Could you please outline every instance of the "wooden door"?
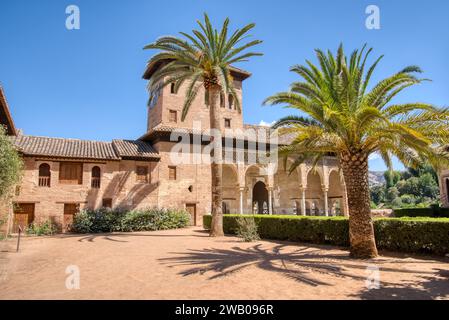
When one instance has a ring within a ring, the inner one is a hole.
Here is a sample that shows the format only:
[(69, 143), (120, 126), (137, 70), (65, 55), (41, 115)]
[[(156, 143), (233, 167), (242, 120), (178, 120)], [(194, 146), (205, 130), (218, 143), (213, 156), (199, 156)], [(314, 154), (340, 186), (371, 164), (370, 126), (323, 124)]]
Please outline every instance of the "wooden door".
[(33, 203), (23, 204), (25, 203), (19, 203), (14, 205), (14, 214), (13, 229), (13, 233), (18, 233), (19, 231), (19, 226), (21, 227), (23, 232), (34, 220), (34, 214), (35, 204)]
[(190, 214), (191, 218), (190, 221), (190, 225), (192, 226), (196, 226), (197, 222), (196, 205), (197, 204), (186, 204), (186, 209)]
[(79, 211), (79, 205), (75, 203), (67, 203), (69, 204), (64, 204), (64, 211), (63, 228), (63, 232), (69, 232), (73, 223), (73, 218), (75, 214)]

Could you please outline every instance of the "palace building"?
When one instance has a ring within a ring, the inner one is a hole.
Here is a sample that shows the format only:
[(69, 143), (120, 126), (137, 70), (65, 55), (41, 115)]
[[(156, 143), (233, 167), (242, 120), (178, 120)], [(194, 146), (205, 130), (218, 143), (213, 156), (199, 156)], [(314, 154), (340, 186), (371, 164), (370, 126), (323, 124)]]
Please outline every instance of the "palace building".
[[(147, 131), (135, 140), (118, 139), (107, 142), (25, 135), (15, 128), (3, 91), (0, 96), (0, 119), (24, 161), (23, 181), (16, 188), (12, 201), (13, 219), (11, 226), (13, 233), (21, 225), (50, 220), (58, 224), (64, 232), (68, 230), (74, 214), (84, 208), (98, 208), (102, 207), (131, 209), (149, 207), (173, 207), (184, 208), (190, 212), (192, 225), (201, 225), (203, 216), (211, 211), (211, 165), (205, 162), (178, 163), (173, 161), (173, 148), (179, 141), (172, 138), (181, 132), (193, 138), (198, 132), (192, 129), (200, 124), (202, 130), (209, 130), (209, 110), (203, 89), (196, 97), (184, 121), (180, 121), (185, 90), (182, 86), (176, 93), (173, 86), (166, 86), (158, 92), (157, 98), (148, 108)], [(223, 166), (223, 211), (227, 213), (291, 214), (306, 215), (347, 215), (345, 186), (336, 158), (331, 156), (323, 158), (314, 169), (310, 163), (302, 163), (291, 175), (284, 170), (281, 159), (275, 171), (272, 164), (250, 161), (251, 147), (272, 144), (268, 127), (244, 124), (242, 115), (230, 97), (220, 96), (221, 131), (250, 130), (268, 133), (266, 142), (244, 137), (242, 142), (244, 159), (225, 162)], [(232, 68), (232, 75), (241, 103), (243, 96), (243, 83), (251, 74), (238, 68)], [(148, 80), (161, 65), (148, 65), (142, 78)], [(290, 139), (287, 135), (276, 140), (276, 144), (288, 144)], [(238, 151), (237, 137), (232, 145), (231, 153)], [(201, 151), (209, 144), (201, 141)]]

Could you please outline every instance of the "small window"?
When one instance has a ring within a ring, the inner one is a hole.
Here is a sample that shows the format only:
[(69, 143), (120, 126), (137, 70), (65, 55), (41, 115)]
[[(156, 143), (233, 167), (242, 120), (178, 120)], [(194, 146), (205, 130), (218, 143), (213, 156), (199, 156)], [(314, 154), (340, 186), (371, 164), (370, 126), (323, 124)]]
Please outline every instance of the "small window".
[(148, 167), (146, 166), (137, 166), (136, 171), (136, 181), (142, 183), (148, 183)]
[(220, 95), (220, 107), (223, 108), (225, 107), (225, 99), (223, 94), (221, 92)]
[(175, 87), (175, 83), (171, 83), (170, 86), (170, 93), (172, 94), (176, 94)]
[(176, 180), (177, 178), (177, 171), (175, 166), (169, 166), (169, 180)]
[(225, 128), (231, 128), (231, 119), (224, 119), (224, 124)]
[(172, 122), (176, 123), (177, 121), (177, 111), (175, 110), (169, 110), (169, 121)]
[(43, 187), (50, 187), (50, 185), (51, 173), (49, 164), (45, 163), (44, 163), (39, 166), (39, 173), (38, 186)]
[(230, 93), (228, 96), (228, 103), (229, 109), (232, 109), (233, 107), (234, 102), (234, 98)]
[(101, 182), (101, 170), (98, 166), (94, 166), (92, 169), (91, 178), (91, 187), (94, 188), (100, 188)]
[(103, 198), (102, 203), (102, 207), (105, 208), (112, 208), (112, 198)]
[(61, 162), (60, 165), (59, 178), (59, 182), (62, 184), (82, 184), (82, 170), (83, 166), (82, 163)]

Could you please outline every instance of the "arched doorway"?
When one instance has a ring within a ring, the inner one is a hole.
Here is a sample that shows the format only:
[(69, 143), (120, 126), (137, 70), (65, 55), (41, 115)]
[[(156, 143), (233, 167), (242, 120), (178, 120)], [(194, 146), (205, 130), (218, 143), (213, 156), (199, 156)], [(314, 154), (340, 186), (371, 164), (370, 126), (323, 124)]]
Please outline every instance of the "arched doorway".
[(259, 181), (254, 185), (253, 190), (253, 209), (254, 213), (259, 214), (267, 214), (269, 213), (268, 208), (268, 191), (264, 182), (260, 181)]

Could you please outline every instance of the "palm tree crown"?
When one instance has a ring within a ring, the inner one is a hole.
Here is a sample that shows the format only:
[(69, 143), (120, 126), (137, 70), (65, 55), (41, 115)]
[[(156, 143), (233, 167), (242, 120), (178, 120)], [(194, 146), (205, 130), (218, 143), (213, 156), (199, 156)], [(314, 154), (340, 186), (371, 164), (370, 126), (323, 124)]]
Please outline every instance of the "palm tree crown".
[(165, 36), (144, 47), (144, 49), (157, 49), (162, 50), (150, 59), (149, 63), (167, 62), (154, 73), (148, 85), (150, 93), (150, 103), (156, 92), (161, 88), (171, 83), (175, 84), (176, 91), (184, 82), (188, 82), (182, 113), (182, 121), (186, 116), (190, 106), (195, 98), (201, 85), (205, 87), (207, 95), (210, 87), (216, 86), (223, 94), (232, 96), (237, 109), (241, 110), (239, 101), (232, 81), (231, 64), (242, 62), (253, 56), (260, 56), (262, 53), (252, 52), (243, 53), (243, 51), (262, 42), (258, 40), (254, 40), (241, 45), (241, 41), (249, 37), (248, 33), (256, 24), (249, 24), (242, 28), (235, 30), (230, 36), (228, 32), (229, 18), (225, 19), (220, 32), (213, 28), (206, 13), (203, 22), (197, 21), (200, 30), (192, 30), (192, 34), (180, 32), (184, 39), (172, 36)]
[(280, 128), (281, 134), (294, 132), (296, 137), (291, 145), (280, 149), (284, 155), (296, 155), (295, 166), (308, 157), (313, 157), (315, 161), (327, 153), (333, 153), (340, 157), (360, 154), (365, 157), (374, 152), (378, 152), (391, 169), (391, 156), (395, 155), (407, 166), (415, 167), (424, 160), (436, 165), (448, 162), (448, 156), (440, 146), (449, 143), (449, 132), (447, 128), (449, 117), (448, 108), (440, 109), (430, 104), (422, 103), (390, 104), (391, 100), (404, 89), (427, 80), (417, 78), (414, 74), (422, 72), (418, 66), (409, 66), (381, 81), (369, 89), (369, 82), (376, 67), (383, 56), (379, 57), (370, 67), (366, 68), (367, 59), (373, 48), (366, 51), (366, 45), (360, 50), (354, 50), (348, 62), (341, 44), (335, 57), (329, 50), (327, 54), (320, 50), (315, 50), (320, 66), (316, 66), (311, 62), (306, 60), (306, 65), (295, 65), (290, 69), (304, 79), (300, 82), (294, 82), (289, 92), (281, 92), (266, 99), (265, 104), (287, 104), (287, 107), (299, 110), (307, 115), (303, 117), (289, 116), (281, 119), (274, 124), (274, 128)]

